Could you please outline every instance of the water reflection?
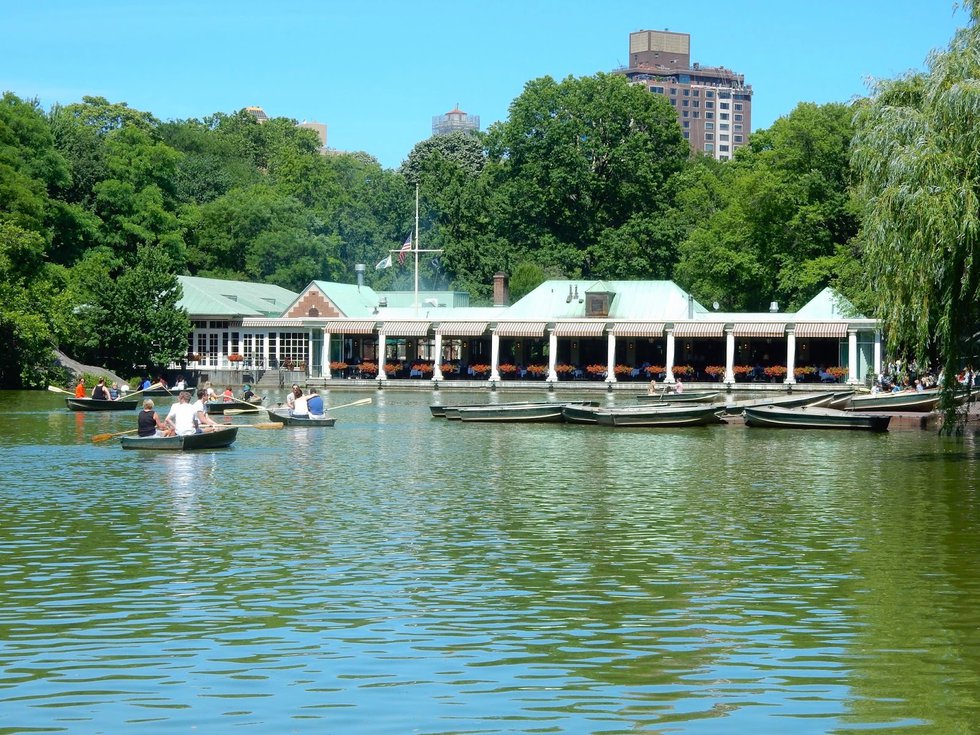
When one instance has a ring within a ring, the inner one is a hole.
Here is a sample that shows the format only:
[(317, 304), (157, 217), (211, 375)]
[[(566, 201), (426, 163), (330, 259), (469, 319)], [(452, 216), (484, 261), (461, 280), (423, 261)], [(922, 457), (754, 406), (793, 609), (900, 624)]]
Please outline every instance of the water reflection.
[[(123, 452), (117, 444), (91, 445), (92, 433), (129, 428), (133, 417), (95, 419), (28, 407), (4, 429), (0, 483), (0, 704), (5, 732), (119, 730), (151, 722), (154, 731), (297, 729), (299, 719), (335, 732), (830, 732), (859, 728), (970, 732), (980, 659), (980, 530), (974, 438), (954, 442), (916, 431), (872, 436), (757, 431), (736, 427), (651, 431), (572, 426), (484, 426), (432, 420), (427, 396), (386, 391), (369, 406), (340, 411), (335, 429), (242, 430), (232, 450), (181, 455)], [(327, 402), (337, 406), (364, 396), (333, 390)]]

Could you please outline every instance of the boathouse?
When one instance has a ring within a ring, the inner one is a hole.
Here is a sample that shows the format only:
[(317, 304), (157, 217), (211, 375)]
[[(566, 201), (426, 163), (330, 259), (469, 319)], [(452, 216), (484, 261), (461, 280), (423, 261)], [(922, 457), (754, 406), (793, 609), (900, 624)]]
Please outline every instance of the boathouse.
[(470, 307), (468, 294), (455, 292), (377, 292), (365, 285), (313, 281), (299, 294), (275, 286), (179, 276), (184, 292), (182, 303), (194, 325), (188, 342), (187, 367), (212, 370), (293, 371), (314, 380), (361, 379), (384, 381), (396, 379), (449, 380), (598, 380), (613, 383), (624, 380), (710, 380), (729, 384), (753, 379), (788, 383), (832, 379), (855, 384), (881, 369), (881, 337), (878, 322), (863, 316), (829, 287), (796, 312), (783, 312), (774, 303), (767, 313), (732, 313), (708, 309), (671, 281), (548, 280), (512, 305), (507, 303), (506, 277), (497, 274), (494, 306)]

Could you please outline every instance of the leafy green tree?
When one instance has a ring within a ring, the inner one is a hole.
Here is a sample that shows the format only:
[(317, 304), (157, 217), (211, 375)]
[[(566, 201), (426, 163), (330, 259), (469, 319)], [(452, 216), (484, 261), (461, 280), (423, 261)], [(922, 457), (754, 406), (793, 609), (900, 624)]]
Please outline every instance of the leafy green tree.
[(927, 72), (878, 83), (870, 102), (859, 109), (853, 159), (863, 198), (864, 261), (869, 283), (874, 285), (891, 352), (924, 360), (934, 355), (943, 371), (946, 418), (953, 419), (952, 391), (958, 370), (967, 364), (977, 365), (980, 306), (980, 169), (976, 151), (980, 148), (980, 90), (975, 82), (980, 76), (980, 9), (974, 0), (965, 0), (970, 24), (956, 33), (947, 50), (931, 56)]
[(535, 263), (521, 262), (514, 269), (509, 281), (509, 289), (512, 302), (518, 301), (546, 280), (545, 270)]
[[(632, 85), (621, 76), (600, 74), (579, 79), (569, 78), (559, 83), (548, 77), (531, 81), (511, 106), (508, 119), (491, 127), (486, 137), (489, 162), (484, 172), (486, 197), (479, 197), (479, 210), (467, 210), (474, 221), (465, 238), (447, 245), (447, 257), (464, 272), (467, 267), (465, 251), (481, 245), (483, 254), (493, 254), (494, 242), (508, 242), (502, 265), (531, 259), (544, 267), (556, 267), (571, 275), (610, 277), (621, 274), (618, 264), (625, 257), (638, 278), (661, 272), (662, 246), (649, 240), (658, 234), (657, 222), (669, 206), (667, 182), (688, 157), (688, 145), (682, 136), (673, 110), (664, 98)], [(479, 235), (489, 214), (492, 236)], [(616, 257), (608, 257), (607, 249), (615, 246)], [(488, 279), (493, 273), (481, 272), (478, 278)]]
[(0, 221), (0, 348), (0, 386), (7, 388), (39, 387), (45, 383), (52, 364), (54, 337), (52, 322), (52, 289), (47, 277), (44, 261), (45, 245), (42, 236), (10, 222)]
[[(803, 103), (767, 130), (757, 131), (720, 178), (705, 170), (695, 201), (704, 202), (711, 214), (692, 229), (680, 247), (680, 258), (674, 273), (676, 280), (702, 300), (718, 300), (733, 309), (762, 310), (773, 299), (788, 308), (799, 307), (826, 285), (837, 282), (852, 253), (848, 245), (858, 232), (857, 214), (850, 194), (849, 146), (853, 131), (850, 108), (841, 104), (818, 105)], [(694, 192), (678, 193), (680, 200)]]

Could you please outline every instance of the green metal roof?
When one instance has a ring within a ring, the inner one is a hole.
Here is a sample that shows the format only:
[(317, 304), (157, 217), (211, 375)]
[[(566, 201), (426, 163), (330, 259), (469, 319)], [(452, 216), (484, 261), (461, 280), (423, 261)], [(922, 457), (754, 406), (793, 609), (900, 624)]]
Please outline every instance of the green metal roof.
[(614, 293), (606, 319), (623, 319), (639, 321), (669, 321), (688, 318), (692, 311), (694, 319), (703, 316), (708, 311), (672, 281), (599, 281), (591, 280), (552, 280), (546, 281), (506, 310), (501, 318), (533, 320), (578, 319), (586, 318), (585, 294), (598, 291)]
[[(452, 291), (419, 291), (418, 296), (420, 307), (436, 307), (457, 308), (468, 307), (470, 298), (468, 292)], [(414, 307), (415, 295), (414, 291), (385, 291), (378, 294), (381, 298), (386, 299), (388, 307)]]
[(275, 317), (281, 315), (295, 299), (298, 294), (276, 285), (186, 276), (176, 276), (183, 293), (178, 305), (184, 308), (192, 317), (209, 316), (232, 318), (239, 317)]
[(847, 299), (830, 287), (826, 287), (798, 311), (794, 314), (797, 319), (818, 320), (865, 319)]

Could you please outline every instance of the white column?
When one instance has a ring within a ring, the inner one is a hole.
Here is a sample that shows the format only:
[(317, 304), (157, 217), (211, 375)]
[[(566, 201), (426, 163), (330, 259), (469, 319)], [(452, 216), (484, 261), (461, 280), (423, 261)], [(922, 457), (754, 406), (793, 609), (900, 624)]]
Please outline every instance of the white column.
[(307, 375), (312, 376), (313, 364), (313, 349), (312, 329), (308, 333), (307, 356), (306, 362), (307, 366)]
[(787, 341), (787, 375), (784, 382), (791, 385), (796, 383), (794, 374), (795, 364), (795, 353), (796, 347), (795, 332), (792, 328), (788, 330), (786, 337)]
[(852, 385), (860, 382), (857, 375), (858, 368), (857, 351), (857, 330), (853, 328), (849, 328), (848, 333), (848, 378), (847, 383)]
[(875, 380), (882, 373), (882, 357), (881, 332), (877, 329), (874, 334), (873, 359), (873, 367)]
[(676, 383), (672, 370), (674, 365), (675, 353), (675, 341), (673, 328), (666, 329), (666, 356), (665, 375), (664, 382), (670, 384)]
[(495, 329), (491, 337), (491, 368), (490, 381), (500, 381), (499, 369), (499, 355), (500, 339)]
[(270, 346), (271, 336), (267, 331), (264, 335), (263, 344), (263, 357), (264, 369), (268, 369), (270, 366)]
[(558, 342), (554, 327), (549, 334), (549, 368), (547, 380), (551, 382), (557, 382), (558, 379), (556, 371), (557, 357), (557, 350)]
[(323, 374), (323, 377), (328, 380), (332, 378), (332, 375), (330, 365), (330, 344), (332, 336), (327, 327), (323, 327), (323, 343), (321, 347), (321, 358)]
[(435, 335), (435, 344), (434, 349), (435, 353), (434, 360), (434, 365), (432, 381), (438, 382), (444, 379), (441, 371), (442, 359), (442, 334), (437, 332)]
[(726, 358), (724, 382), (730, 384), (735, 382), (734, 369), (735, 337), (734, 339), (733, 327), (726, 327), (725, 331), (726, 341)]
[(606, 382), (611, 383), (617, 382), (614, 371), (615, 365), (615, 358), (616, 338), (615, 334), (609, 333), (608, 338), (607, 365), (607, 373)]
[(377, 376), (378, 380), (385, 381), (387, 380), (387, 376), (385, 372), (384, 367), (386, 356), (386, 333), (378, 332), (378, 371)]

